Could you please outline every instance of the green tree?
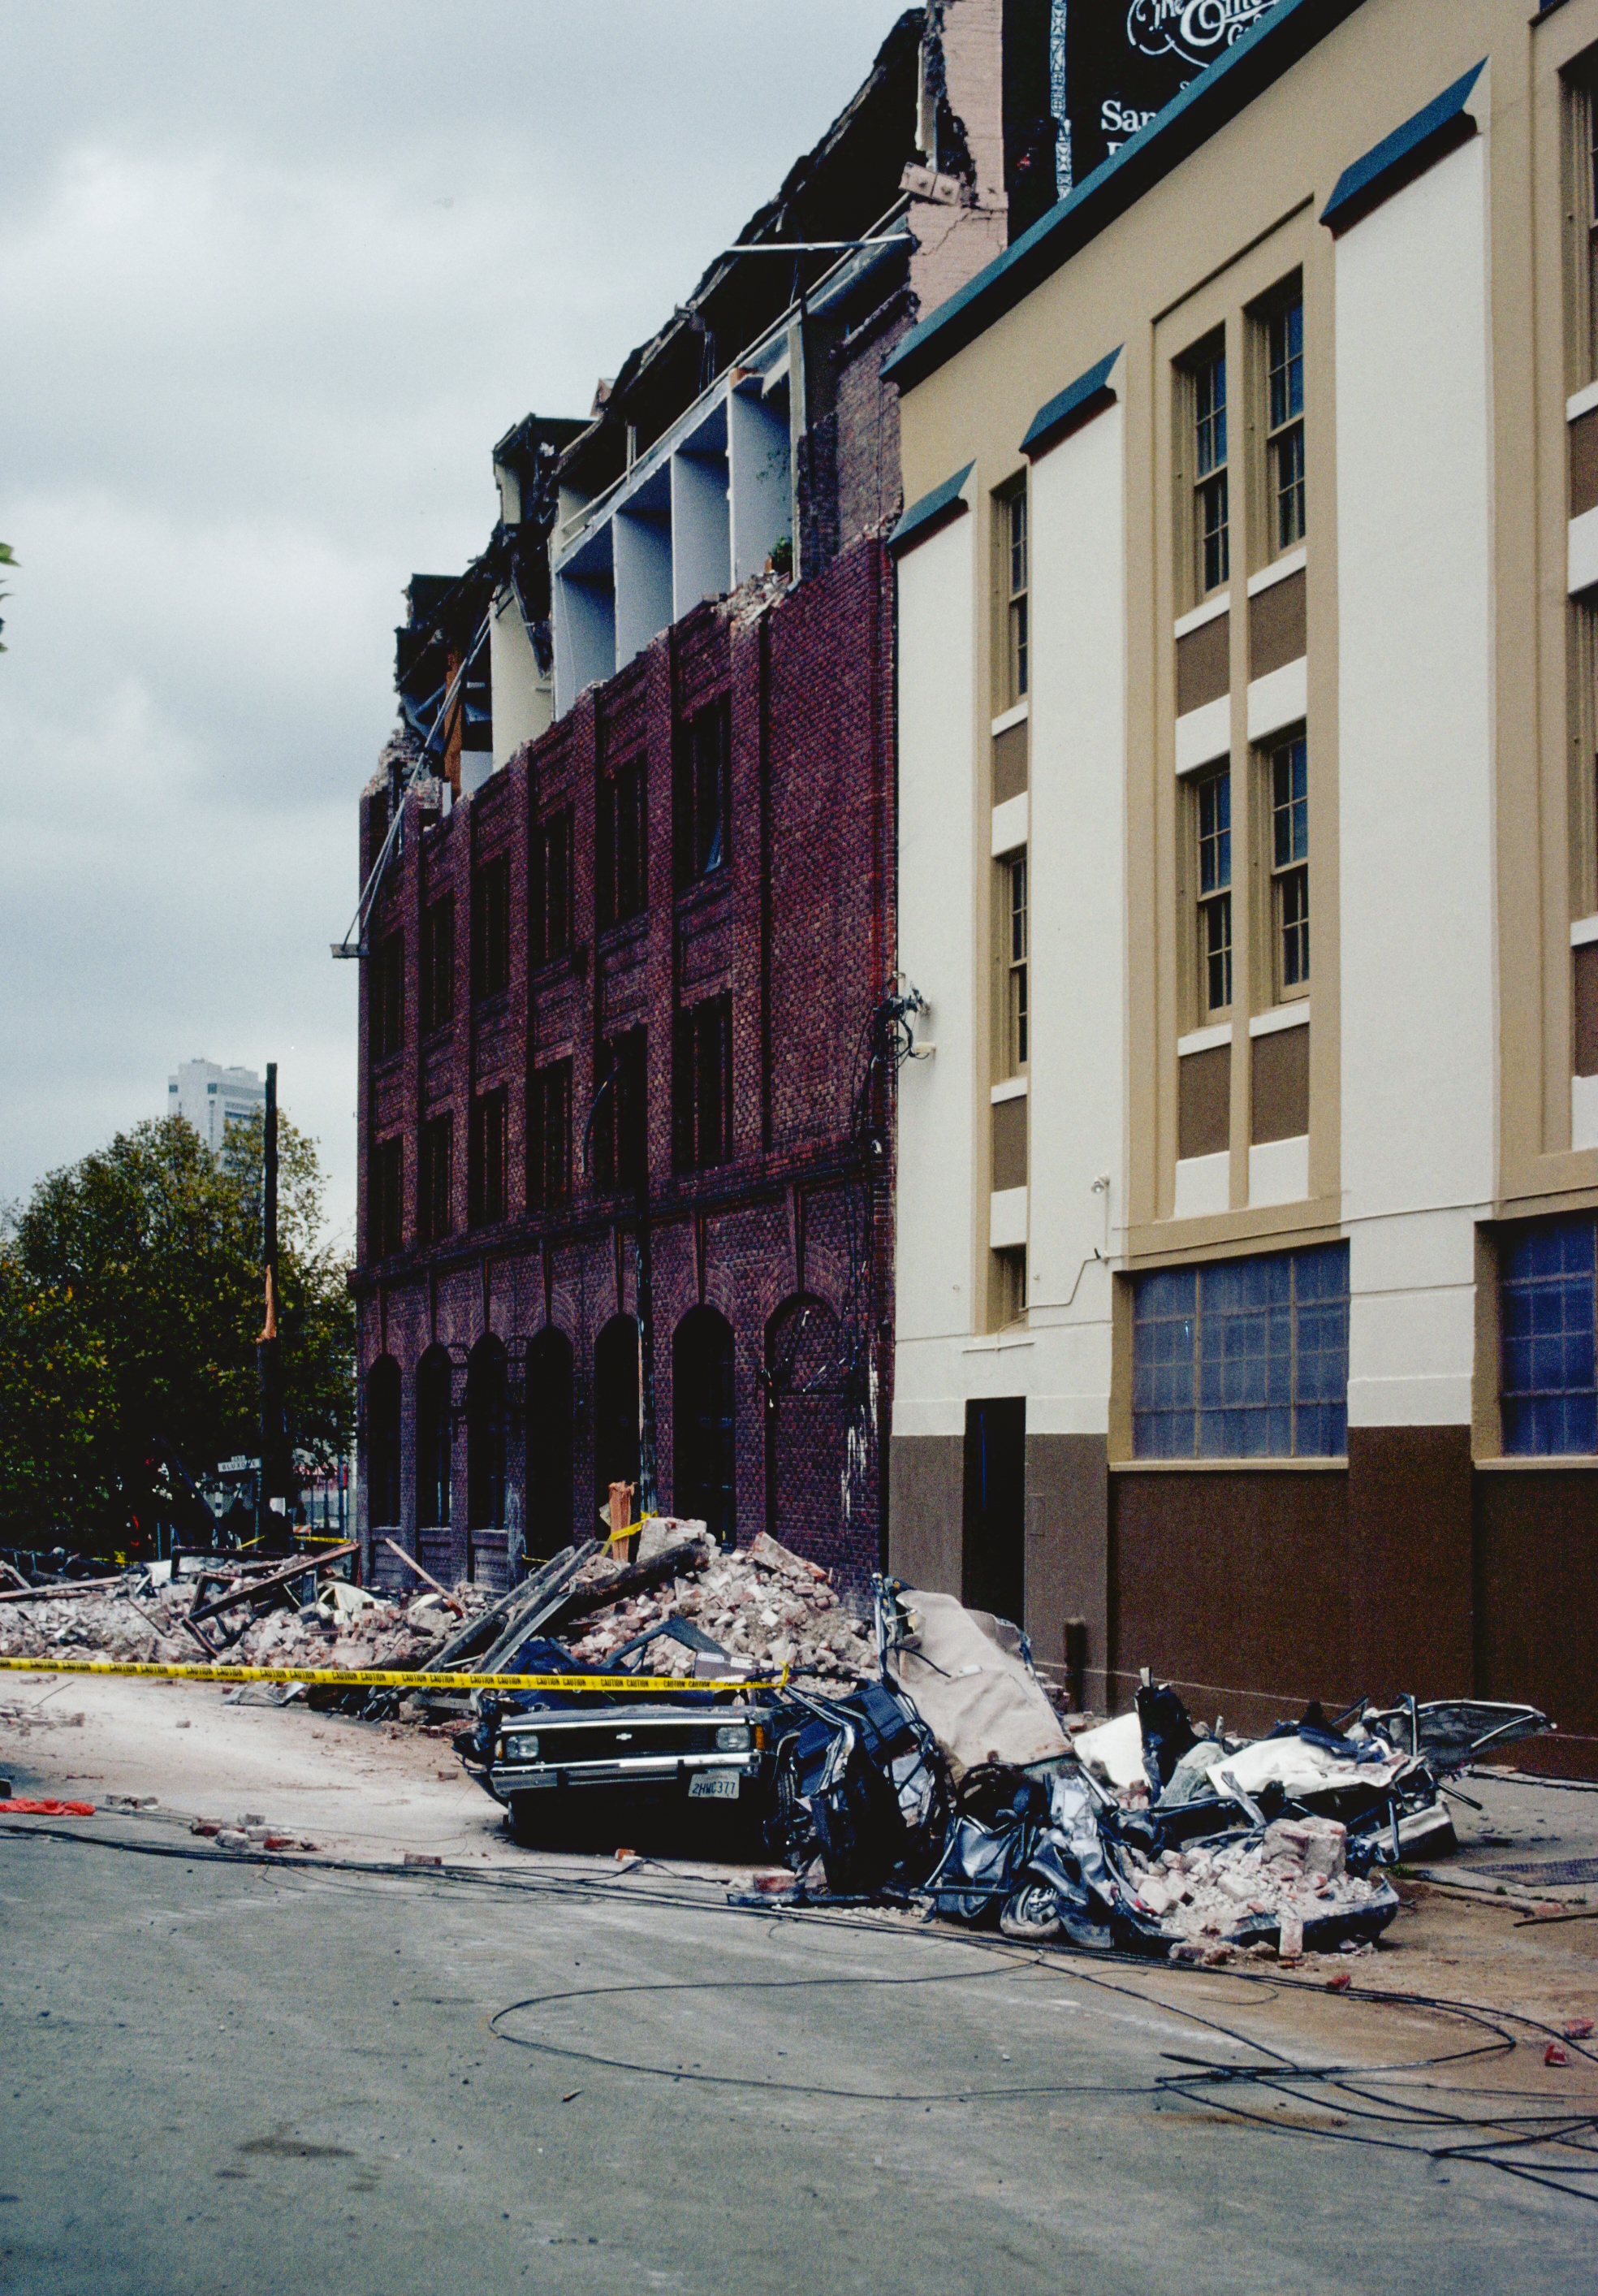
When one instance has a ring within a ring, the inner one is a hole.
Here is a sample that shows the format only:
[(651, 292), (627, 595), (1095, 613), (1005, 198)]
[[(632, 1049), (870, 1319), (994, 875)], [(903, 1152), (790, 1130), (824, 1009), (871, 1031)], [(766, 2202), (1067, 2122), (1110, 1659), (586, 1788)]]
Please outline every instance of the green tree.
[[(165, 1439), (197, 1475), (227, 1455), (254, 1451), (258, 1413), (255, 1349), (265, 1313), (260, 1259), (262, 1123), (234, 1128), (216, 1156), (182, 1118), (143, 1123), (70, 1168), (45, 1177), (0, 1241), (0, 1544), (115, 1544), (127, 1529), (122, 1487), (131, 1455), (154, 1436)], [(353, 1315), (342, 1267), (321, 1240), (324, 1187), (314, 1142), (281, 1121), (278, 1313), (291, 1442), (302, 1464), (325, 1466), (348, 1454), (354, 1424)]]

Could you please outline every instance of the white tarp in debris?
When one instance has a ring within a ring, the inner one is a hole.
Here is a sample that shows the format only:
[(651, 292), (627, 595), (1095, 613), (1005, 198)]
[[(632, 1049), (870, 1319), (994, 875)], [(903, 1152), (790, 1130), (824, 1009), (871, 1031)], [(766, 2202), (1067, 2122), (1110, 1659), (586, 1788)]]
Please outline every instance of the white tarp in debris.
[(965, 1770), (991, 1759), (1022, 1766), (1065, 1754), (1069, 1745), (1053, 1710), (1021, 1652), (1020, 1636), (1005, 1622), (965, 1608), (952, 1596), (915, 1590), (901, 1597), (915, 1625), (894, 1660), (899, 1684), (914, 1702), (948, 1759), (956, 1782)]

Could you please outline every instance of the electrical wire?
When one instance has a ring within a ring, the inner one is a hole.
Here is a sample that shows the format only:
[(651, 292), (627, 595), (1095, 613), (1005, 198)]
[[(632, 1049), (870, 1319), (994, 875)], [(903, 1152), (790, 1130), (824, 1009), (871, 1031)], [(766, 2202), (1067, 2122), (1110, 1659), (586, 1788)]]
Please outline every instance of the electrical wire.
[[(1455, 2019), (1486, 2036), (1464, 2047), (1383, 2065), (1307, 2064), (1192, 2005), (1151, 1992), (1151, 1980), (1176, 1973), (1137, 1955), (1023, 1946), (971, 1931), (938, 1934), (938, 1942), (993, 1957), (995, 1969), (855, 1978), (676, 1980), (568, 1989), (506, 2005), (488, 2021), (506, 2044), (639, 2077), (877, 2103), (971, 2103), (1058, 2095), (1137, 2095), (1212, 2110), (1279, 2135), (1348, 2143), (1487, 2168), (1598, 2205), (1598, 2190), (1560, 2180), (1598, 2176), (1598, 2111), (1522, 2091), (1481, 2093), (1542, 2111), (1479, 2114), (1379, 2094), (1379, 2086), (1512, 2054), (1518, 2028), (1539, 2039), (1556, 2040), (1586, 2063), (1598, 2065), (1598, 2053), (1524, 2013), (1406, 1991), (1315, 1996), (1345, 2012), (1381, 2006)], [(1266, 2062), (1232, 2065), (1161, 2055), (1182, 2069), (1128, 2085), (1059, 2082), (920, 2092), (871, 2092), (637, 2062), (502, 2030), (502, 2020), (579, 1999), (684, 1991), (799, 1991), (811, 1985), (898, 1987), (963, 1981), (1035, 1971), (1095, 1988), (1185, 2020)], [(353, 1880), (366, 1887), (397, 1879), (433, 1887), (468, 1884), (586, 1903), (616, 1902), (905, 1938), (904, 1924), (866, 1915), (788, 1906), (748, 1907), (659, 1886), (635, 1887), (627, 1874), (596, 1877), (425, 1868), (316, 1856), (222, 1851), (128, 1841), (60, 1826), (1, 1824), (0, 1832), (25, 1841), (50, 1840), (201, 1865), (254, 1866), (281, 1881)], [(1317, 2094), (1337, 2115), (1371, 2127), (1301, 2126), (1237, 2100), (1246, 2091), (1270, 2091), (1298, 2107)], [(1225, 1980), (1267, 2001), (1284, 1993), (1278, 1979), (1254, 1971), (1226, 1969)], [(1582, 2161), (1508, 2159), (1539, 2148), (1592, 2156)], [(1184, 1989), (1216, 1974), (1198, 1969), (1177, 1979)], [(1110, 1977), (1110, 1967), (1143, 1977), (1141, 1987)]]

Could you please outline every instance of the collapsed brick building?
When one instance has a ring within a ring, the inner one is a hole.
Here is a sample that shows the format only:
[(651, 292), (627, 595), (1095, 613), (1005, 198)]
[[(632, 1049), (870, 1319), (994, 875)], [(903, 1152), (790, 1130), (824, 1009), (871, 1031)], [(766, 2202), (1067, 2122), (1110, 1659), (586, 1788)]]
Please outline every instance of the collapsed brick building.
[(502, 1583), (519, 1562), (590, 1531), (611, 1482), (633, 1483), (638, 1508), (702, 1518), (727, 1543), (766, 1530), (856, 1583), (884, 1553), (882, 1471), (891, 1390), (893, 1077), (910, 1044), (894, 948), (893, 597), (886, 537), (901, 507), (896, 396), (880, 371), (897, 342), (1030, 220), (1047, 68), (1007, 70), (1001, 0), (945, 0), (901, 18), (853, 101), (656, 338), (633, 353), (585, 423), (527, 418), (495, 450), (502, 515), (484, 554), (460, 578), (414, 577), (397, 653), (403, 725), (362, 800), (360, 1115), (359, 1315), (362, 1532), (373, 1576), (398, 1572), (397, 1546), (438, 1577)]

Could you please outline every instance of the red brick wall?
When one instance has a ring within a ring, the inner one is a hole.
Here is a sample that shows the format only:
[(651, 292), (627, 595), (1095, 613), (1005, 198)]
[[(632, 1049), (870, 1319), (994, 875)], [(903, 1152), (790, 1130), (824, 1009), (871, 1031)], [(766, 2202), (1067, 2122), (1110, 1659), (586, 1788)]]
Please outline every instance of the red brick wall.
[[(656, 1504), (668, 1509), (673, 1489), (672, 1336), (681, 1317), (701, 1301), (717, 1308), (734, 1330), (737, 1538), (768, 1529), (857, 1585), (878, 1561), (881, 1529), (878, 1450), (892, 1360), (886, 1149), (873, 1153), (856, 1128), (873, 1008), (892, 986), (891, 578), (881, 541), (864, 537), (798, 589), (699, 608), (435, 827), (407, 836), (373, 922), (373, 937), (404, 924), (407, 970), (405, 1043), (378, 1070), (369, 1069), (363, 1001), (361, 1148), (397, 1130), (406, 1137), (405, 1250), (374, 1267), (363, 1215), (358, 1275), (363, 1369), (386, 1351), (402, 1373), (402, 1535), (415, 1546), (414, 1377), (422, 1354), (435, 1341), (451, 1349), (460, 1398), (466, 1352), (488, 1329), (519, 1350), (549, 1322), (563, 1330), (575, 1349), (574, 1519), (580, 1533), (593, 1524), (593, 1344), (609, 1316), (638, 1309), (638, 1236), (650, 1254)], [(674, 1173), (670, 1120), (672, 1017), (683, 1006), (725, 993), (733, 1008), (732, 1160), (701, 1174)], [(680, 893), (673, 880), (671, 767), (682, 726), (697, 708), (725, 693), (731, 703), (731, 854), (721, 875)], [(603, 1039), (640, 1023), (648, 1030), (649, 1174), (644, 1200), (604, 1194), (580, 1171), (583, 1127), (605, 1070), (596, 1063)], [(594, 857), (597, 775), (638, 753), (648, 758), (648, 908), (643, 918), (595, 933)], [(525, 1184), (526, 1079), (529, 1064), (558, 1057), (573, 1062), (574, 1199), (555, 1216), (529, 1213)], [(534, 820), (567, 801), (575, 808), (573, 958), (529, 971), (527, 937), (529, 839)], [(471, 1097), (504, 1083), (510, 1092), (509, 1218), (491, 1229), (467, 1231), (466, 1142)], [(503, 852), (511, 865), (512, 965), (509, 989), (479, 1006), (471, 997), (471, 877)], [(455, 1008), (452, 1025), (417, 1044), (422, 906), (448, 889), (456, 900)], [(455, 1234), (424, 1250), (415, 1243), (416, 1134), (422, 1119), (447, 1111), (455, 1124)], [(836, 1342), (800, 1350), (797, 1375), (819, 1390), (768, 1401), (767, 1327), (798, 1293), (820, 1302)], [(457, 1436), (449, 1560), (463, 1575), (472, 1563), (465, 1524), (466, 1431)], [(512, 1480), (522, 1473), (519, 1410), (512, 1408)], [(881, 1131), (892, 1095), (879, 1089), (866, 1100)]]

